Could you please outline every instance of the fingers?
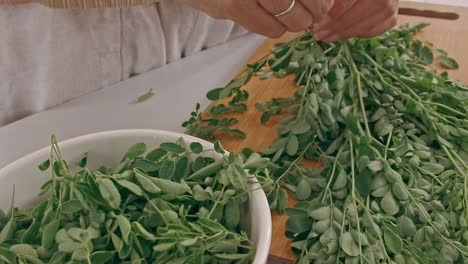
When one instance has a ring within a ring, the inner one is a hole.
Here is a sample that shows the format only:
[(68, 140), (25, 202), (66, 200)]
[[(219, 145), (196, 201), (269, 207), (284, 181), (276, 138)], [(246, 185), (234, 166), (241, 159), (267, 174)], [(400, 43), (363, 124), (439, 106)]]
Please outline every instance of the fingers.
[(323, 19), (334, 5), (334, 0), (301, 0), (302, 5), (309, 11), (312, 15), (314, 22), (314, 23), (322, 21)]
[(397, 16), (395, 15), (393, 16), (387, 20), (382, 24), (374, 27), (370, 30), (366, 32), (367, 31), (365, 31), (357, 36), (367, 38), (380, 35), (384, 33), (389, 29), (393, 27), (397, 24)]
[(319, 24), (315, 32), (317, 37), (327, 42), (332, 42), (358, 36), (375, 36), (377, 32), (381, 34), (396, 24), (396, 20), (397, 0), (359, 0), (359, 2), (354, 5), (346, 12), (338, 18), (330, 18)]
[(346, 39), (357, 36), (362, 37), (374, 36), (385, 32), (389, 28), (393, 26), (397, 19), (393, 19), (394, 16), (389, 17), (385, 18), (383, 22), (382, 21), (383, 13), (376, 13), (367, 19), (355, 24), (348, 28), (343, 31), (329, 35), (330, 36), (325, 36), (322, 40), (326, 42), (332, 42)]
[(237, 0), (227, 7), (227, 18), (235, 21), (243, 26), (250, 31), (272, 38), (279, 38), (286, 32), (287, 28), (279, 21), (275, 17), (269, 13), (263, 8), (255, 1), (249, 0)]
[[(301, 3), (300, 1), (296, 1), (294, 6), (291, 11), (283, 15), (275, 18), (288, 29), (288, 31), (294, 32), (298, 32), (303, 30), (309, 27), (313, 22), (313, 17)], [(291, 6), (292, 0), (258, 0), (259, 5), (264, 8), (267, 12), (273, 16), (282, 12), (286, 10)]]
[(333, 6), (328, 13), (328, 17), (329, 16), (336, 19), (344, 14), (354, 6), (358, 1), (359, 0), (335, 0), (333, 4)]

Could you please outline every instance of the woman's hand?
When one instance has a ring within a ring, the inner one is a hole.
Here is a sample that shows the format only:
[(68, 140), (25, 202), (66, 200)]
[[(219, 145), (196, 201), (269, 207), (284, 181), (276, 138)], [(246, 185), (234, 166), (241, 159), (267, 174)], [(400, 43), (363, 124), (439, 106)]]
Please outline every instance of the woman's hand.
[(333, 0), (296, 0), (291, 10), (285, 14), (280, 16), (275, 16), (286, 10), (292, 5), (294, 0), (178, 0), (183, 3), (187, 4), (198, 10), (202, 11), (215, 18), (232, 20), (240, 24), (249, 30), (273, 38), (277, 38), (283, 35), (286, 31), (297, 32), (307, 29), (311, 25), (321, 21), (326, 15), (333, 5)]
[(328, 15), (330, 15), (316, 26), (315, 31), (318, 38), (327, 42), (331, 42), (356, 37), (371, 37), (379, 35), (396, 25), (397, 21), (398, 0), (336, 0)]

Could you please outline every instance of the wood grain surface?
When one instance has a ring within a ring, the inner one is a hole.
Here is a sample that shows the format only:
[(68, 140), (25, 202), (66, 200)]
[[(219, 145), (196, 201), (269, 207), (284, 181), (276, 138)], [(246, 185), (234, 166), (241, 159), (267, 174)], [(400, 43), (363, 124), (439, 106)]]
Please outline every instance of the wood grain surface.
[[(448, 72), (450, 76), (468, 83), (468, 8), (402, 2), (400, 6), (405, 14), (413, 12), (415, 15), (399, 15), (399, 24), (415, 21), (424, 21), (432, 24), (417, 35), (419, 39), (433, 43), (435, 47), (444, 49), (460, 63), (460, 70)], [(248, 134), (244, 140), (228, 136), (223, 136), (219, 138), (223, 145), (227, 150), (239, 152), (247, 146), (256, 151), (261, 151), (270, 145), (277, 137), (276, 126), (281, 116), (272, 118), (266, 125), (261, 125), (259, 119), (261, 114), (254, 106), (256, 102), (264, 102), (276, 97), (288, 97), (292, 96), (296, 88), (293, 82), (293, 75), (282, 79), (261, 80), (254, 78), (243, 88), (249, 92), (248, 110), (242, 114), (232, 115), (238, 118), (240, 122), (235, 126)], [(290, 249), (290, 241), (284, 236), (286, 216), (273, 213), (273, 235), (270, 253), (273, 257), (269, 258), (269, 263), (289, 263), (285, 260), (294, 260), (294, 255)], [(249, 63), (257, 60), (267, 54), (275, 43), (279, 41), (287, 41), (293, 38), (298, 34), (287, 34), (278, 40), (267, 40), (250, 59)], [(432, 18), (421, 16), (427, 13), (434, 17), (434, 12), (449, 14), (449, 19)], [(289, 206), (294, 206), (295, 200), (289, 199)], [(452, 13), (458, 14), (458, 18), (454, 20)]]

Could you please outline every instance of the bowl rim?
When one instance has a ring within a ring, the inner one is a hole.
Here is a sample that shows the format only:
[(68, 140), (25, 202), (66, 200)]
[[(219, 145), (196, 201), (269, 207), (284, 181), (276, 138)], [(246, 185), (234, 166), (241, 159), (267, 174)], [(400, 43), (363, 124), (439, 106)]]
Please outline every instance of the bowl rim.
[[(177, 132), (154, 129), (120, 129), (116, 130), (109, 130), (90, 133), (63, 140), (58, 140), (58, 145), (64, 148), (72, 148), (74, 146), (90, 140), (97, 140), (115, 136), (115, 137), (129, 135), (148, 135), (174, 137), (183, 138), (184, 141), (199, 142), (206, 145), (213, 145), (213, 143), (207, 141), (193, 136)], [(262, 232), (258, 234), (258, 241), (256, 245), (256, 251), (252, 260), (252, 264), (262, 264), (267, 263), (267, 261), (271, 244), (272, 232), (272, 222), (270, 210), (268, 202), (264, 203), (262, 200), (267, 201), (266, 195), (262, 188), (254, 188), (255, 190), (249, 192), (249, 197), (254, 198), (250, 201), (257, 200), (257, 204), (260, 208), (268, 211), (268, 214), (264, 217), (268, 218), (258, 225), (262, 231)], [(19, 167), (28, 166), (31, 160), (35, 160), (46, 153), (50, 153), (50, 146), (46, 146), (22, 157), (8, 164), (4, 167), (0, 169), (0, 182), (11, 174), (10, 172)], [(229, 154), (227, 150), (225, 154)], [(254, 183), (258, 185), (258, 182)]]

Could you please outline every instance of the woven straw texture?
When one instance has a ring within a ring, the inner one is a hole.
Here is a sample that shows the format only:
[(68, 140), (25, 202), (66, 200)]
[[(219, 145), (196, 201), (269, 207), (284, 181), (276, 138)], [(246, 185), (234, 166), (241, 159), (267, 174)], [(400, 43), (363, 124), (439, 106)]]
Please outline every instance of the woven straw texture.
[(31, 3), (35, 2), (54, 8), (111, 8), (126, 7), (138, 5), (148, 4), (160, 1), (158, 0), (0, 0), (0, 4), (20, 4)]

